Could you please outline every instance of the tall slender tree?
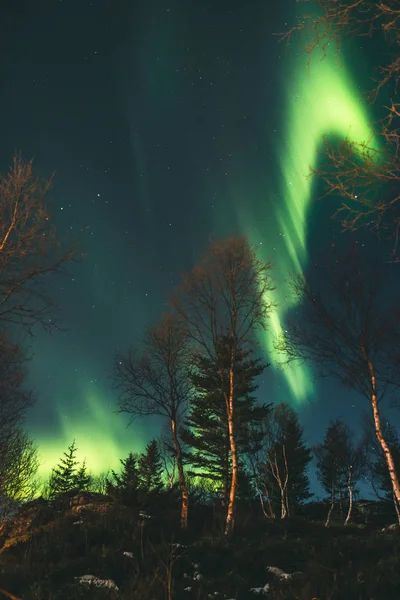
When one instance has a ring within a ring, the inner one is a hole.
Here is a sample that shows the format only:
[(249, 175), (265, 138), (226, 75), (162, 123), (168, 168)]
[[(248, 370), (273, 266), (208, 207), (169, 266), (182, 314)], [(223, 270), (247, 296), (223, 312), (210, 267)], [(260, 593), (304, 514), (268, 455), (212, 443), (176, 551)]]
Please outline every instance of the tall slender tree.
[(286, 361), (301, 360), (311, 360), (322, 375), (335, 377), (365, 397), (371, 407), (376, 437), (384, 456), (391, 482), (394, 497), (398, 505), (400, 501), (400, 482), (392, 451), (385, 438), (381, 415), (380, 404), (386, 389), (400, 381), (400, 363), (397, 359), (398, 342), (400, 334), (400, 321), (397, 308), (391, 304), (392, 296), (386, 293), (378, 274), (383, 277), (384, 265), (375, 265), (361, 261), (358, 254), (354, 253), (342, 257), (338, 256), (334, 262), (314, 267), (308, 277), (296, 276), (292, 279), (292, 289), (299, 304), (299, 314), (287, 324), (286, 331), (277, 345), (277, 349), (285, 353)]
[[(271, 265), (258, 259), (256, 251), (245, 237), (231, 237), (211, 242), (193, 270), (185, 275), (182, 284), (177, 291), (173, 304), (177, 312), (187, 324), (190, 337), (197, 351), (206, 355), (216, 366), (224, 394), (229, 436), (229, 449), (232, 471), (226, 518), (225, 533), (231, 532), (234, 526), (235, 504), (238, 480), (239, 462), (235, 424), (235, 389), (236, 383), (235, 364), (238, 347), (246, 348), (255, 345), (259, 330), (265, 328), (273, 305), (267, 294), (273, 289), (270, 277)], [(225, 389), (226, 362), (219, 353), (219, 341), (222, 335), (230, 341), (229, 354), (228, 385)]]
[(182, 450), (179, 432), (191, 392), (191, 387), (189, 379), (190, 361), (187, 327), (181, 317), (167, 314), (163, 316), (159, 324), (147, 330), (141, 350), (131, 350), (124, 354), (120, 353), (115, 357), (113, 375), (114, 387), (120, 392), (119, 401), (119, 411), (130, 415), (131, 421), (140, 416), (160, 415), (168, 421), (171, 439), (175, 454), (181, 492), (181, 528), (187, 528), (188, 518), (189, 498), (183, 464)]

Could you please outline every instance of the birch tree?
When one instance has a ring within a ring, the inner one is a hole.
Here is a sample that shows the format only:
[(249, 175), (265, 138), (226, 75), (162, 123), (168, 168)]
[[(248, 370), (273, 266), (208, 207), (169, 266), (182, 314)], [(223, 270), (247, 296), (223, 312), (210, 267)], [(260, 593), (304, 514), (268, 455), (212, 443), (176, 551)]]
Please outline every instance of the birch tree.
[(343, 506), (345, 500), (348, 504), (348, 509), (344, 522), (346, 526), (350, 521), (353, 507), (355, 488), (363, 472), (364, 455), (361, 445), (354, 442), (355, 435), (341, 419), (337, 419), (328, 425), (323, 442), (314, 447), (317, 476), (323, 488), (330, 498), (330, 505), (325, 525), (329, 526), (335, 504), (339, 499), (341, 518), (343, 518)]
[[(231, 470), (231, 477), (225, 526), (225, 533), (233, 531), (239, 466), (237, 443), (237, 434), (235, 430), (234, 419), (236, 392), (235, 363), (238, 346), (244, 348), (257, 345), (257, 333), (265, 327), (273, 306), (268, 294), (273, 288), (270, 276), (271, 264), (258, 259), (256, 252), (245, 237), (231, 237), (211, 242), (195, 267), (183, 277), (183, 283), (177, 291), (173, 304), (177, 312), (187, 324), (190, 337), (196, 351), (203, 353), (215, 364), (220, 377), (227, 417)], [(228, 386), (225, 385), (226, 364), (218, 352), (219, 340), (224, 337), (229, 340), (229, 351)]]
[(191, 390), (189, 379), (190, 359), (187, 328), (180, 316), (163, 315), (158, 325), (148, 329), (145, 335), (142, 348), (131, 349), (126, 353), (118, 353), (115, 359), (112, 378), (115, 387), (120, 393), (118, 401), (119, 412), (130, 414), (130, 422), (139, 417), (158, 415), (168, 420), (172, 444), (174, 449), (181, 493), (181, 527), (186, 530), (188, 521), (189, 497), (184, 469), (181, 442), (179, 436), (179, 428), (186, 410)]
[(369, 402), (373, 418), (376, 438), (382, 449), (396, 502), (400, 503), (400, 489), (399, 478), (391, 450), (385, 438), (382, 424), (380, 403), (388, 388), (400, 382), (400, 363), (397, 359), (400, 330), (400, 320), (396, 306), (391, 305), (392, 294), (385, 294), (379, 280), (378, 272), (382, 272), (383, 266), (362, 265), (357, 257), (345, 256), (339, 260), (311, 269), (307, 278), (302, 275), (294, 275), (291, 281), (291, 288), (300, 308), (296, 317), (289, 321), (285, 332), (277, 342), (277, 350), (286, 353), (286, 362), (299, 361), (312, 361), (320, 375), (334, 377), (363, 396)]
[(281, 403), (274, 406), (264, 428), (264, 438), (262, 442), (263, 452), (263, 459), (260, 465), (260, 479), (263, 483), (264, 490), (268, 491), (268, 499), (272, 505), (274, 514), (280, 513), (281, 520), (293, 515), (297, 509), (303, 502), (311, 497), (308, 478), (306, 472), (308, 465), (311, 460), (311, 452), (304, 442), (304, 434), (297, 415), (294, 409), (285, 403)]

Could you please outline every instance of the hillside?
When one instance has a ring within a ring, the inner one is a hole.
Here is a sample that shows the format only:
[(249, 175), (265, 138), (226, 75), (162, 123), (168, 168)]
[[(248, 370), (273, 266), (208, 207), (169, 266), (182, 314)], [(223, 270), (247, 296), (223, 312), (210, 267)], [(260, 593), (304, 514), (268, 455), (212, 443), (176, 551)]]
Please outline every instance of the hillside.
[(400, 537), (397, 528), (381, 529), (385, 514), (379, 515), (375, 503), (363, 503), (355, 516), (357, 523), (347, 527), (335, 524), (327, 530), (315, 517), (325, 507), (312, 503), (305, 508), (308, 514), (293, 520), (271, 522), (260, 518), (258, 506), (241, 506), (235, 534), (229, 538), (222, 536), (220, 516), (215, 508), (199, 503), (192, 508), (189, 532), (183, 536), (177, 528), (178, 516), (173, 495), (167, 494), (144, 507), (129, 508), (99, 494), (82, 494), (73, 498), (66, 496), (53, 503), (40, 499), (26, 505), (0, 528), (0, 587), (10, 595), (25, 600), (113, 600), (207, 599), (212, 598), (244, 600), (264, 597), (274, 600), (389, 600), (398, 598), (400, 586)]

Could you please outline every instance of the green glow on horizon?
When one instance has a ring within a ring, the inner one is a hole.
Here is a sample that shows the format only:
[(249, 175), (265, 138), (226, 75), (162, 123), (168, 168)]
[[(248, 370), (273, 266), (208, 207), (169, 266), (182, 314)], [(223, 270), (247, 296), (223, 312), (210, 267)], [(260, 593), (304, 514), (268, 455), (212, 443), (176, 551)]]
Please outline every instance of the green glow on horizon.
[[(279, 147), (282, 184), (280, 190), (283, 201), (277, 212), (278, 227), (281, 233), (282, 239), (275, 262), (275, 272), (280, 277), (285, 277), (294, 272), (301, 273), (308, 260), (307, 249), (307, 214), (312, 199), (312, 179), (308, 176), (311, 167), (318, 167), (318, 153), (324, 135), (336, 135), (358, 143), (370, 141), (372, 133), (366, 109), (360, 94), (357, 90), (352, 77), (346, 69), (340, 66), (334, 55), (329, 55), (323, 60), (313, 59), (308, 69), (307, 57), (301, 48), (291, 73), (287, 73), (287, 86), (286, 93), (288, 100), (284, 143)], [(273, 344), (275, 338), (281, 334), (286, 314), (293, 305), (293, 300), (288, 297), (282, 280), (277, 286), (275, 297), (277, 308), (276, 312), (270, 320), (270, 326), (264, 337), (264, 343), (275, 365), (279, 357), (275, 356)], [(283, 373), (294, 400), (301, 401), (313, 393), (313, 385), (308, 368), (304, 365), (298, 365), (291, 368), (284, 369)]]
[(118, 470), (120, 465), (120, 459), (126, 457), (129, 452), (136, 452), (142, 450), (145, 444), (138, 433), (140, 429), (138, 427), (130, 428), (131, 443), (121, 443), (121, 431), (127, 427), (123, 417), (114, 413), (115, 408), (108, 406), (98, 393), (87, 389), (84, 395), (84, 404), (87, 408), (87, 414), (84, 419), (77, 415), (75, 419), (65, 416), (65, 409), (60, 415), (60, 429), (62, 434), (54, 439), (41, 439), (39, 451), (40, 458), (39, 477), (47, 478), (52, 468), (58, 464), (59, 460), (75, 438), (77, 449), (76, 459), (81, 462), (86, 459), (88, 470), (96, 475), (110, 469)]

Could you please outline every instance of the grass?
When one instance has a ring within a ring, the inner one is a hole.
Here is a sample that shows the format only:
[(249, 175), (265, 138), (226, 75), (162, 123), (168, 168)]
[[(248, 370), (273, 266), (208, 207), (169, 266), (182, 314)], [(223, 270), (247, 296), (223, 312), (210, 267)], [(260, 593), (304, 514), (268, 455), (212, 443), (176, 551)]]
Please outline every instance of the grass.
[[(25, 508), (17, 519), (0, 529), (0, 586), (23, 600), (115, 600), (200, 600), (212, 598), (256, 599), (257, 595), (249, 589), (270, 584), (268, 600), (398, 600), (400, 587), (400, 536), (397, 531), (382, 533), (379, 526), (373, 523), (325, 528), (322, 521), (314, 521), (310, 516), (284, 521), (267, 521), (260, 516), (256, 506), (243, 506), (238, 516), (235, 534), (227, 539), (220, 530), (218, 518), (210, 507), (192, 507), (191, 528), (183, 535), (176, 526), (179, 521), (178, 510), (160, 497), (148, 510), (153, 518), (146, 520), (140, 519), (138, 507), (131, 509), (114, 502), (102, 502), (85, 507), (78, 512), (65, 508), (52, 508), (44, 503)], [(120, 591), (83, 586), (76, 578), (85, 574), (92, 574), (100, 578), (114, 580)], [(302, 572), (295, 578), (283, 581), (267, 571), (268, 565), (278, 567), (289, 573)], [(124, 556), (124, 552), (132, 552), (133, 558)], [(176, 548), (172, 553), (171, 544), (181, 544)], [(170, 584), (170, 595), (168, 599), (168, 580)]]

